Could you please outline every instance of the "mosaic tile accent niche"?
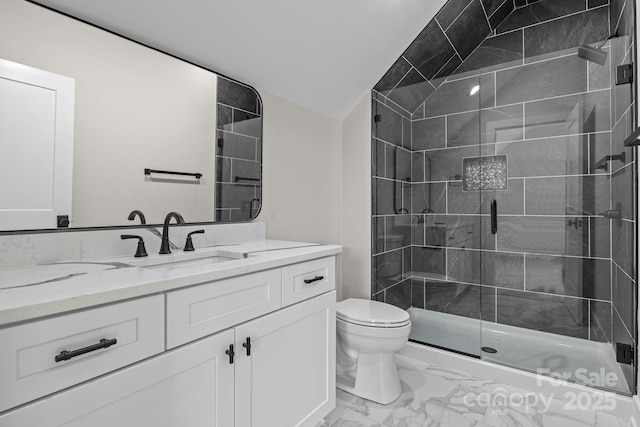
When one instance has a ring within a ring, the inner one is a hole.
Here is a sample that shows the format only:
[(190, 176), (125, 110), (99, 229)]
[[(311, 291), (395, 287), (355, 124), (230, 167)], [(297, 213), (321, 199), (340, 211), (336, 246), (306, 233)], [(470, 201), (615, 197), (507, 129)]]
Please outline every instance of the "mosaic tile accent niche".
[(500, 155), (494, 156), (467, 158), (463, 158), (463, 191), (494, 190), (507, 190), (507, 155)]

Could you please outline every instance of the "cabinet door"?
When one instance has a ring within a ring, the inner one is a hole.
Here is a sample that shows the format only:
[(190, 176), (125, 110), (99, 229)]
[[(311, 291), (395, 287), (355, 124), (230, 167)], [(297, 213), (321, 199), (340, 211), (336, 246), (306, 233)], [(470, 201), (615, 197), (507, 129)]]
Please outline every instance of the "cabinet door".
[[(236, 427), (273, 427), (314, 426), (335, 407), (335, 290), (247, 323), (236, 328)], [(251, 353), (248, 357), (244, 346), (250, 337)]]
[(178, 426), (201, 427), (233, 427), (234, 365), (230, 364), (225, 351), (233, 341), (233, 331), (227, 331), (206, 339), (156, 357), (26, 406), (0, 416), (0, 427), (23, 427), (27, 426), (52, 427), (114, 427), (174, 427)]

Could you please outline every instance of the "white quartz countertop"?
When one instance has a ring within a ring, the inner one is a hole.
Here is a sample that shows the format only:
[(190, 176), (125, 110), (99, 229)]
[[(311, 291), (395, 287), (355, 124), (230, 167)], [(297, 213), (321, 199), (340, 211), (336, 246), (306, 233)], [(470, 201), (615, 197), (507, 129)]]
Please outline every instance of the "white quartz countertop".
[(151, 254), (144, 258), (126, 257), (64, 262), (0, 270), (0, 326), (37, 318), (167, 291), (250, 273), (341, 253), (341, 246), (270, 240), (256, 240), (235, 245), (215, 246), (198, 248), (193, 252), (184, 252), (177, 250), (168, 255)]

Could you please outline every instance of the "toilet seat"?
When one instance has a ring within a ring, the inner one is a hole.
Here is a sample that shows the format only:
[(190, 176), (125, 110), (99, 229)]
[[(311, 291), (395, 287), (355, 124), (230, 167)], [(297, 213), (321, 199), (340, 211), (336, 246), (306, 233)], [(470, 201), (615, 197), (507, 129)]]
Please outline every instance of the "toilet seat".
[(397, 307), (376, 301), (360, 299), (347, 299), (337, 304), (336, 309), (336, 315), (337, 319), (356, 325), (378, 328), (398, 328), (407, 326), (410, 322), (409, 314), (405, 311)]

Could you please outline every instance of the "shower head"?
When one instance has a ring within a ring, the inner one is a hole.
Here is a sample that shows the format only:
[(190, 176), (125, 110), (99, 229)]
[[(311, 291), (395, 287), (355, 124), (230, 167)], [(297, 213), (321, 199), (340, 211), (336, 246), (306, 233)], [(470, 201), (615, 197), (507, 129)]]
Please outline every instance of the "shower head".
[(604, 65), (606, 63), (607, 53), (600, 48), (596, 48), (588, 46), (580, 46), (578, 49), (578, 57), (585, 59), (589, 61), (594, 62), (600, 65)]
[(601, 48), (607, 41), (611, 39), (619, 36), (619, 31), (617, 30), (604, 40), (595, 48), (587, 45), (582, 45), (578, 47), (578, 57), (585, 59), (589, 61), (594, 62), (600, 65), (604, 65), (606, 63), (607, 53)]

